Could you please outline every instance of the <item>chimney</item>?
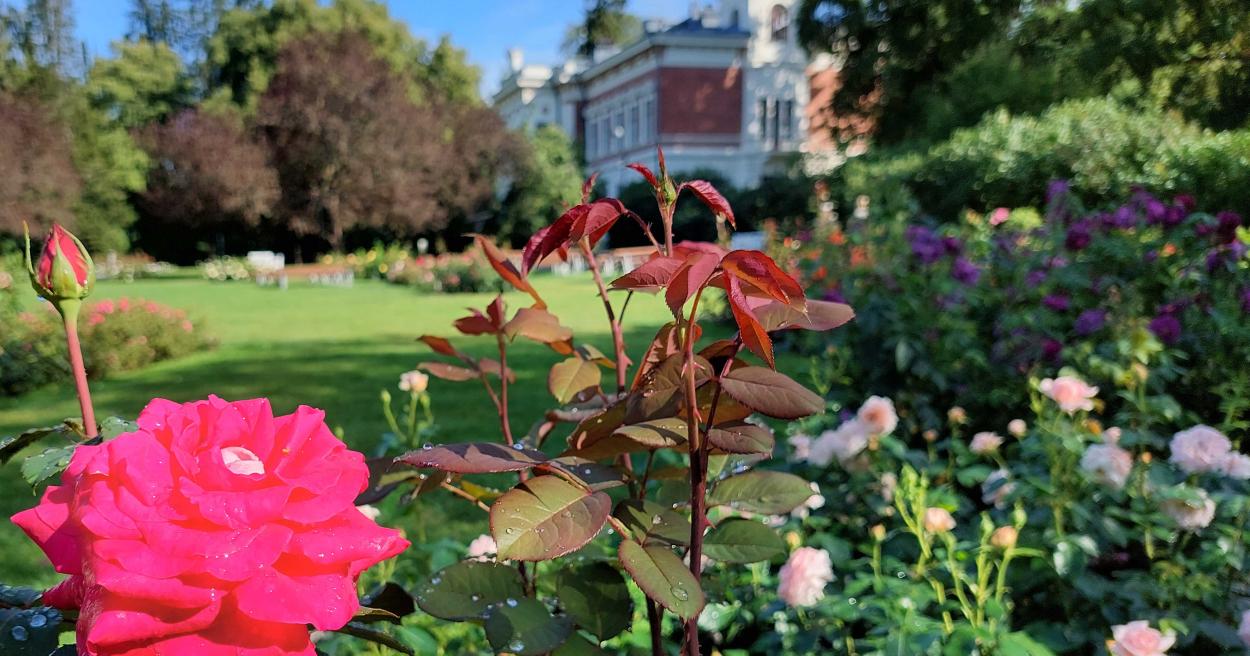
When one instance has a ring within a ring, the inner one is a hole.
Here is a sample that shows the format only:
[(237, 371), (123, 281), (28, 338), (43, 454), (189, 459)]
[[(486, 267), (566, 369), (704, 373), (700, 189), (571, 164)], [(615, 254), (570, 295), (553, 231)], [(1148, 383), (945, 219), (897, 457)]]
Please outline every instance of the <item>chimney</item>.
[(524, 54), (522, 49), (518, 48), (511, 48), (507, 50), (507, 55), (510, 71), (514, 73), (519, 73), (523, 67), (524, 61)]

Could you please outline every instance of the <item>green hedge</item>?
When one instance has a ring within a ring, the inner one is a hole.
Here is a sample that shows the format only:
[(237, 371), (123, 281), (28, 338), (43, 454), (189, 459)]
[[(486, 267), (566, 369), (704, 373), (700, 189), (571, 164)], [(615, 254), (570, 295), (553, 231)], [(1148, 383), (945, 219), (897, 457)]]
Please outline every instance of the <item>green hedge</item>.
[(887, 212), (914, 202), (926, 213), (951, 218), (964, 208), (983, 211), (998, 207), (1040, 206), (1049, 180), (1069, 179), (1073, 193), (1089, 206), (1099, 206), (1124, 196), (1135, 185), (1162, 196), (1188, 192), (1208, 200), (1215, 206), (1243, 210), (1250, 206), (1250, 131), (1213, 132), (1195, 127), (1174, 114), (1131, 109), (1110, 99), (1088, 99), (1059, 103), (1037, 116), (1013, 116), (1001, 111), (986, 116), (978, 125), (956, 131), (951, 138), (924, 151), (878, 153), (847, 164), (840, 175), (846, 208), (859, 193), (871, 196), (875, 208), (884, 205)]

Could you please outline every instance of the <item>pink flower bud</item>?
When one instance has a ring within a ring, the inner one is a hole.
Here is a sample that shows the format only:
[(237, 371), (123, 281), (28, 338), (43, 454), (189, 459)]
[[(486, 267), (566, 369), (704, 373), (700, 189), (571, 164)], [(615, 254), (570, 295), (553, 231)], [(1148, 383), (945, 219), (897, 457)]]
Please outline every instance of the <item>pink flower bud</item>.
[(95, 279), (94, 266), (90, 255), (78, 239), (59, 225), (54, 225), (44, 244), (43, 250), (37, 260), (32, 262), (28, 233), (26, 239), (27, 266), (33, 287), (37, 293), (59, 307), (61, 302), (67, 300), (81, 300), (89, 295)]

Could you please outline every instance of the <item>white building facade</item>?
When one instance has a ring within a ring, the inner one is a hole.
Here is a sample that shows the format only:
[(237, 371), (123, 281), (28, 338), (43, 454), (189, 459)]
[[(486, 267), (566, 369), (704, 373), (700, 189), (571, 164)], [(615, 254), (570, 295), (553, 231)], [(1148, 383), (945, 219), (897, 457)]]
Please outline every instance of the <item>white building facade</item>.
[(596, 57), (595, 61), (573, 60), (556, 69), (525, 64), (517, 51), (509, 51), (510, 71), (492, 101), (510, 128), (517, 129), (557, 125), (576, 141), (590, 170), (599, 171), (611, 194), (636, 178), (622, 166), (636, 160), (654, 166), (656, 146), (663, 146), (670, 171), (677, 173), (712, 168), (739, 187), (755, 187), (763, 176), (784, 170), (801, 158), (809, 169), (829, 166), (839, 159), (838, 149), (819, 115), (825, 108), (812, 100), (825, 85), (836, 84), (836, 71), (830, 58), (810, 59), (798, 42), (793, 18), (798, 0), (723, 0), (697, 11), (693, 17), (669, 27), (648, 26), (641, 40)]

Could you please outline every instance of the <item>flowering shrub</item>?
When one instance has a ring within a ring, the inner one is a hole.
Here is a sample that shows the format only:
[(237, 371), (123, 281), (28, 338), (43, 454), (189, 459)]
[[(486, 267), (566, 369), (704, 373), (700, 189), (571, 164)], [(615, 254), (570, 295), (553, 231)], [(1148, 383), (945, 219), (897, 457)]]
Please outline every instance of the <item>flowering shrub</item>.
[[(213, 340), (182, 311), (150, 301), (121, 298), (117, 300), (106, 299), (86, 306), (81, 310), (81, 339), (85, 352), (85, 369), (93, 376), (100, 377), (145, 367), (153, 363), (184, 356), (213, 345)], [(18, 394), (63, 376), (66, 371), (66, 351), (61, 335), (61, 322), (55, 313), (43, 310), (19, 314), (13, 323), (15, 330), (0, 343), (0, 390), (7, 394)]]
[(227, 281), (250, 280), (255, 273), (244, 257), (222, 256), (206, 260), (198, 264), (204, 279), (218, 282)]
[(489, 263), (479, 248), (473, 248), (461, 253), (445, 253), (437, 255), (413, 254), (408, 248), (394, 244), (385, 246), (377, 244), (368, 250), (362, 249), (346, 255), (328, 255), (323, 259), (327, 263), (342, 264), (353, 267), (358, 276), (412, 286), (421, 292), (458, 293), (472, 293), (502, 289), (495, 278)]

